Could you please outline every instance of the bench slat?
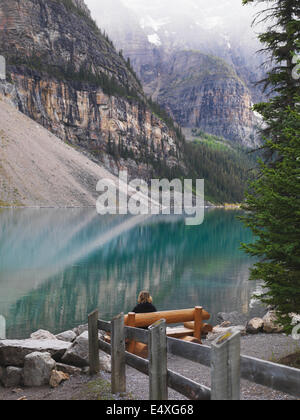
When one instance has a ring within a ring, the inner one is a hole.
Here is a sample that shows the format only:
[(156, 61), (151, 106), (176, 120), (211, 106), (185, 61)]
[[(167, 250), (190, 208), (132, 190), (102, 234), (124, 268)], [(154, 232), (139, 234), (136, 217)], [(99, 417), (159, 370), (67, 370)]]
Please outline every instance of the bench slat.
[[(194, 321), (195, 313), (195, 308), (190, 309), (177, 310), (169, 311), (165, 311), (153, 313), (139, 314), (135, 314), (135, 327), (148, 327), (161, 319), (165, 319), (167, 324), (175, 324), (187, 322)], [(202, 313), (202, 320), (210, 320), (210, 315), (207, 311), (203, 310)], [(131, 313), (125, 316), (125, 324), (129, 326)]]
[(177, 338), (181, 338), (187, 336), (193, 336), (194, 332), (194, 329), (190, 329), (183, 327), (177, 327), (173, 328), (167, 328), (167, 335), (168, 337)]

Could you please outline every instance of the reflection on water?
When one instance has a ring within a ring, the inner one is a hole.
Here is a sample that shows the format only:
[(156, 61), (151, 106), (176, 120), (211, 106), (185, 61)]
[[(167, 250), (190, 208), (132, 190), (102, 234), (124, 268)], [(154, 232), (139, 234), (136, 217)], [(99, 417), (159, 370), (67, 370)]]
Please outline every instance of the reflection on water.
[(251, 235), (236, 218), (238, 212), (217, 210), (207, 212), (204, 224), (196, 227), (185, 227), (184, 219), (175, 217), (160, 217), (98, 216), (93, 209), (46, 210), (5, 210), (0, 213), (0, 312), (6, 319), (8, 337), (23, 338), (40, 327), (56, 333), (87, 321), (87, 314), (97, 307), (103, 319), (108, 319), (120, 312), (128, 312), (134, 306), (138, 292), (143, 289), (150, 289), (156, 306), (161, 310), (186, 308), (201, 305), (211, 312), (214, 318), (218, 312), (238, 310), (247, 313), (252, 292), (256, 285), (248, 280), (248, 270), (252, 261), (239, 250), (239, 243), (251, 241)]

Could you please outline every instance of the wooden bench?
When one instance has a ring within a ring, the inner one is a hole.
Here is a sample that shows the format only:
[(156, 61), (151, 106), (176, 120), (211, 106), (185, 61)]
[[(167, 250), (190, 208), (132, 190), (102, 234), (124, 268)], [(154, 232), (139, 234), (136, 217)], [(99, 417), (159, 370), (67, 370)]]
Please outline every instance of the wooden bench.
[[(161, 319), (165, 319), (168, 325), (175, 324), (184, 324), (181, 326), (172, 328), (168, 327), (167, 332), (168, 337), (176, 338), (195, 343), (202, 344), (201, 340), (202, 336), (213, 330), (211, 326), (203, 322), (210, 319), (210, 314), (201, 307), (196, 307), (191, 309), (176, 310), (142, 314), (130, 313), (125, 316), (125, 325), (131, 327), (142, 328), (146, 328), (150, 326)], [(127, 342), (127, 351), (140, 356), (141, 357), (147, 357), (148, 350), (147, 345), (132, 341)]]

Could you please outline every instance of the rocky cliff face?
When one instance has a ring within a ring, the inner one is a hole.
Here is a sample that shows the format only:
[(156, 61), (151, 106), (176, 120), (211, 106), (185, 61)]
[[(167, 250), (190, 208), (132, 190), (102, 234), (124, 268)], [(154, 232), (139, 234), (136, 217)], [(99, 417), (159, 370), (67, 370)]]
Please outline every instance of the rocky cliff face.
[(107, 162), (107, 156), (112, 154), (115, 168), (129, 159), (136, 174), (149, 175), (152, 166), (142, 162), (161, 161), (166, 167), (171, 168), (179, 164), (180, 144), (173, 128), (152, 112), (147, 103), (141, 86), (130, 66), (115, 49), (107, 37), (95, 25), (83, 0), (2, 0), (0, 6), (0, 54), (6, 57), (8, 65), (8, 78), (14, 85), (12, 99), (21, 111), (35, 120), (67, 142), (89, 151), (100, 161)]
[(132, 57), (132, 61), (136, 67), (137, 72), (143, 83), (145, 92), (165, 108), (182, 127), (199, 128), (207, 132), (224, 138), (247, 147), (252, 147), (257, 144), (257, 120), (252, 110), (253, 96), (248, 88), (232, 67), (223, 60), (210, 55), (203, 54), (197, 51), (188, 50), (171, 53), (164, 52), (160, 49), (154, 49), (149, 55), (147, 60), (142, 62), (143, 57), (139, 55)]
[(184, 127), (199, 128), (209, 133), (221, 136), (243, 145), (251, 147), (255, 142), (255, 119), (251, 107), (251, 94), (243, 82), (238, 77), (233, 68), (221, 59), (192, 51), (184, 51), (172, 55), (168, 62), (168, 72), (163, 72), (160, 77), (156, 100), (165, 107), (169, 109), (176, 121)]

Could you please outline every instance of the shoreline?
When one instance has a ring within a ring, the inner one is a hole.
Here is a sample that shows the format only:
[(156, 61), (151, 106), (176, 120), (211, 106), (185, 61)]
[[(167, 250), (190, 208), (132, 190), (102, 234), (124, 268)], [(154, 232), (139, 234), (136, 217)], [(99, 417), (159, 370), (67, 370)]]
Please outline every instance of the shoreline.
[[(38, 209), (36, 210), (43, 209), (57, 209), (55, 210), (62, 209), (89, 209), (96, 208), (96, 204), (95, 206), (42, 206), (44, 205), (38, 206), (30, 206), (12, 205), (10, 206), (0, 206), (0, 209)], [(222, 209), (235, 210), (239, 210), (241, 209), (241, 205), (205, 205), (204, 208), (207, 209)]]

